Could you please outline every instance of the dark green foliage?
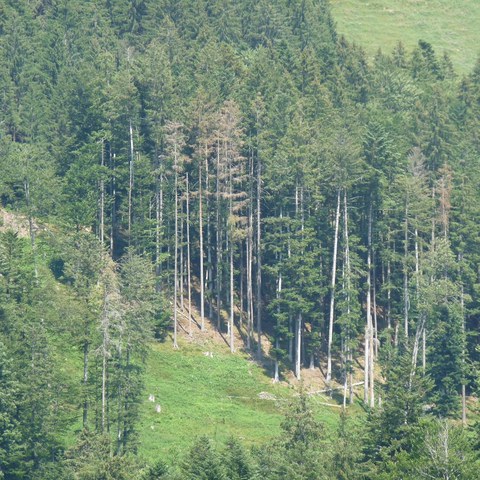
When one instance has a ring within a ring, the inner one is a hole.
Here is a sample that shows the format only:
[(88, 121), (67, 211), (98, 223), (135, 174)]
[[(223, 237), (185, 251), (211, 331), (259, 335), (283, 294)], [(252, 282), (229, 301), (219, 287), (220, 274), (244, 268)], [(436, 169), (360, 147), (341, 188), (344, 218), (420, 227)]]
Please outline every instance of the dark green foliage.
[(413, 348), (406, 346), (400, 351), (388, 350), (385, 362), (386, 381), (382, 388), (382, 406), (370, 413), (367, 426), (368, 436), (364, 452), (368, 470), (372, 476), (375, 471), (381, 472), (387, 469), (396, 468), (395, 464), (403, 459), (405, 455), (409, 456), (416, 447), (421, 420), (432, 407), (427, 404), (428, 395), (432, 388), (433, 383), (429, 378), (424, 376), (416, 365)]
[(211, 440), (207, 437), (199, 437), (192, 446), (191, 450), (182, 467), (183, 477), (187, 480), (226, 480), (227, 476), (219, 453)]
[(147, 468), (146, 472), (141, 476), (142, 480), (160, 480), (167, 477), (169, 470), (168, 466), (161, 459), (153, 465)]
[(65, 453), (66, 478), (74, 480), (129, 480), (138, 478), (139, 468), (134, 459), (130, 457), (113, 455), (114, 447), (108, 435), (102, 435), (87, 431), (83, 431), (80, 435), (76, 444)]
[(19, 408), (19, 384), (15, 380), (11, 368), (11, 362), (8, 358), (4, 344), (0, 342), (0, 478), (9, 478), (13, 479), (20, 478), (24, 475), (26, 467), (23, 463), (26, 457), (26, 448), (20, 427), (18, 418)]
[(307, 395), (301, 391), (299, 396), (290, 404), (282, 425), (282, 434), (278, 441), (261, 449), (257, 454), (260, 476), (272, 480), (279, 480), (283, 478), (317, 480), (329, 478), (328, 473), (328, 458), (323, 437), (323, 427), (315, 418)]
[(352, 423), (353, 419), (349, 417), (347, 413), (342, 411), (336, 438), (331, 463), (331, 468), (332, 476), (340, 480), (353, 480), (359, 477), (362, 471), (360, 464), (362, 455), (361, 448), (361, 427)]
[(222, 456), (226, 471), (226, 475), (229, 480), (253, 480), (255, 477), (255, 471), (256, 471), (254, 463), (250, 453), (237, 439), (231, 438), (227, 443)]

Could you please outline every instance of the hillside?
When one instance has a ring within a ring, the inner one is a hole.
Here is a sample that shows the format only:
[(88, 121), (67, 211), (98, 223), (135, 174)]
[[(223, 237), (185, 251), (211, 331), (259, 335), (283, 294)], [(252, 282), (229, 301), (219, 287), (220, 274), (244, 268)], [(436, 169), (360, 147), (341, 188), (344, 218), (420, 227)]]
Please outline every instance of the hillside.
[[(480, 428), (474, 428), (480, 373), (480, 141), (480, 64), (472, 70), (480, 6), (472, 2), (334, 2), (334, 17), (328, 0), (0, 0), (0, 383), (0, 480), (380, 480), (450, 478), (477, 480), (480, 467)], [(188, 304), (195, 304), (192, 322), (186, 321)], [(457, 71), (442, 51), (450, 48)], [(206, 316), (206, 332), (197, 325)]]
[[(280, 434), (280, 424), (286, 414), (288, 404), (298, 393), (299, 383), (293, 378), (285, 379), (276, 384), (272, 382), (271, 373), (244, 351), (240, 336), (236, 335), (237, 352), (232, 355), (227, 345), (211, 323), (207, 321), (207, 331), (202, 333), (195, 324), (191, 338), (186, 332), (188, 328), (184, 321), (180, 329), (179, 349), (173, 349), (171, 337), (162, 343), (151, 343), (146, 367), (145, 384), (139, 423), (139, 453), (150, 462), (160, 457), (171, 461), (186, 452), (195, 438), (204, 435), (221, 444), (233, 436), (249, 444), (260, 445)], [(330, 429), (337, 425), (340, 413), (339, 404), (326, 394), (313, 393), (325, 387), (319, 375), (306, 369), (303, 372), (305, 388), (312, 393), (310, 397), (317, 419)]]
[[(139, 453), (151, 461), (160, 457), (169, 460), (185, 452), (197, 436), (206, 435), (222, 444), (232, 435), (250, 444), (259, 445), (280, 433), (280, 426), (287, 403), (293, 392), (282, 385), (275, 386), (256, 364), (241, 356), (213, 350), (213, 357), (205, 356), (200, 346), (184, 344), (180, 352), (173, 350), (170, 345), (157, 345), (152, 347), (147, 369), (145, 393), (139, 425)], [(333, 426), (338, 418), (337, 408), (323, 407), (317, 411), (318, 418)], [(155, 409), (158, 404), (162, 408), (159, 414)], [(149, 400), (150, 395), (154, 395), (155, 400)]]
[(480, 52), (480, 29), (479, 25), (480, 11), (480, 2), (473, 0), (377, 0), (370, 1), (360, 0), (331, 0), (332, 10), (339, 33), (365, 48), (369, 56), (373, 57), (379, 48), (388, 54), (400, 40), (410, 50), (417, 45), (419, 38), (432, 44), (439, 55), (446, 51), (450, 56), (456, 69), (461, 73), (468, 73), (473, 67)]

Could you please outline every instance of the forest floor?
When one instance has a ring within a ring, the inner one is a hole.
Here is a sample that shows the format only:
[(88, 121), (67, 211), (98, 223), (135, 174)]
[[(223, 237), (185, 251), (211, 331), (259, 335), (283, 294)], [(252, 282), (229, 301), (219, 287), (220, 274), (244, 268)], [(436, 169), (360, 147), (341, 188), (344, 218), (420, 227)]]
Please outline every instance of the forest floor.
[(400, 40), (409, 52), (418, 44), (419, 38), (431, 43), (439, 58), (446, 51), (450, 57), (458, 74), (466, 74), (471, 71), (479, 55), (480, 33), (478, 22), (480, 15), (480, 2), (476, 0), (354, 0), (331, 0), (332, 10), (339, 34), (344, 34), (348, 40), (353, 41), (365, 49), (370, 60), (374, 57), (380, 47), (384, 53), (390, 53)]
[[(19, 237), (29, 237), (29, 223), (27, 217), (18, 213), (11, 212), (0, 207), (0, 232), (4, 232), (8, 230), (11, 230), (18, 234)], [(39, 228), (35, 222), (34, 226), (35, 230)]]

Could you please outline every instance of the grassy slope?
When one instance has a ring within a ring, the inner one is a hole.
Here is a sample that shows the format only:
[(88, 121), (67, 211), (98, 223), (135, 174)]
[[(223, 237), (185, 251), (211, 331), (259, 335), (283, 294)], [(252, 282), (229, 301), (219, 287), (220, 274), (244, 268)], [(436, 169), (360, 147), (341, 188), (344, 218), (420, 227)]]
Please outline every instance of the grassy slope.
[[(175, 351), (169, 341), (163, 344), (154, 344), (149, 356), (140, 430), (140, 452), (149, 462), (159, 457), (172, 460), (178, 457), (191, 446), (193, 439), (200, 435), (207, 435), (220, 443), (233, 434), (248, 443), (260, 443), (268, 440), (279, 433), (284, 407), (294, 391), (283, 385), (273, 385), (271, 380), (259, 366), (242, 353), (230, 354), (225, 347), (215, 342), (203, 343), (191, 343), (183, 338), (179, 350)], [(316, 396), (312, 402), (317, 404), (317, 417), (324, 422), (327, 429), (337, 423), (338, 409), (322, 405)], [(275, 396), (277, 400), (266, 400), (259, 397), (260, 392), (267, 392)], [(155, 413), (155, 406), (158, 402), (161, 406), (161, 414)], [(203, 355), (203, 351), (213, 351), (213, 358)], [(155, 395), (155, 402), (149, 402), (149, 394)]]
[(339, 33), (365, 48), (369, 56), (373, 56), (379, 48), (389, 53), (400, 39), (409, 50), (416, 45), (420, 38), (432, 44), (437, 53), (441, 55), (445, 51), (449, 54), (457, 71), (461, 73), (468, 73), (475, 63), (480, 51), (480, 0), (331, 0), (332, 9)]

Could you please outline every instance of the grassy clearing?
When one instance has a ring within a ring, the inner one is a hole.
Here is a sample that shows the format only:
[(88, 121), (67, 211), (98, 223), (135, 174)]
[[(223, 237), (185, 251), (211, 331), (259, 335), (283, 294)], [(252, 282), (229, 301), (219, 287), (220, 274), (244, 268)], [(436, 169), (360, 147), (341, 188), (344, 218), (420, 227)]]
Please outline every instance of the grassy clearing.
[(365, 48), (370, 58), (374, 55), (379, 48), (389, 53), (399, 40), (410, 50), (422, 39), (432, 44), (437, 54), (441, 55), (445, 50), (450, 56), (458, 73), (468, 73), (473, 67), (480, 52), (480, 1), (474, 0), (331, 0), (332, 9), (339, 33)]
[[(284, 385), (274, 385), (260, 366), (250, 360), (246, 355), (239, 353), (232, 355), (216, 343), (198, 345), (183, 339), (179, 350), (175, 351), (169, 343), (153, 345), (148, 362), (140, 431), (140, 452), (148, 462), (160, 457), (171, 461), (180, 457), (191, 445), (195, 437), (205, 434), (221, 444), (232, 434), (248, 444), (260, 444), (279, 434), (285, 406), (294, 391)], [(312, 402), (327, 431), (337, 424), (339, 409), (322, 405), (316, 397)], [(262, 398), (262, 392), (275, 396), (276, 400)], [(213, 351), (213, 357), (203, 355), (203, 351)], [(161, 413), (156, 413), (155, 406), (158, 402), (161, 407)], [(155, 395), (155, 402), (149, 401), (149, 395)]]
[[(231, 435), (237, 437), (246, 445), (259, 445), (280, 434), (280, 426), (290, 401), (298, 391), (286, 382), (272, 384), (271, 374), (241, 351), (231, 354), (228, 347), (211, 326), (209, 333), (203, 334), (196, 330), (192, 339), (186, 335), (179, 335), (179, 349), (174, 351), (170, 337), (163, 343), (151, 342), (145, 368), (144, 387), (140, 408), (140, 418), (137, 427), (139, 438), (138, 454), (149, 463), (161, 458), (171, 463), (182, 458), (197, 436), (206, 435), (222, 445)], [(65, 393), (65, 414), (72, 422), (60, 440), (66, 449), (75, 444), (78, 433), (82, 430), (81, 405), (82, 352), (76, 347), (69, 347), (61, 335), (51, 339), (55, 346), (55, 360), (59, 367), (58, 375), (65, 378), (65, 385), (69, 384), (69, 389)], [(338, 424), (340, 409), (325, 404), (334, 404), (340, 399), (322, 395), (314, 395), (311, 400), (317, 419), (324, 424), (326, 437)], [(304, 372), (309, 389), (316, 390), (324, 387), (309, 369)], [(362, 409), (357, 404), (351, 411), (357, 417)], [(156, 412), (156, 404), (161, 405), (161, 413)], [(149, 395), (154, 395), (155, 401), (149, 401)], [(211, 352), (213, 356), (205, 356), (204, 352)]]

